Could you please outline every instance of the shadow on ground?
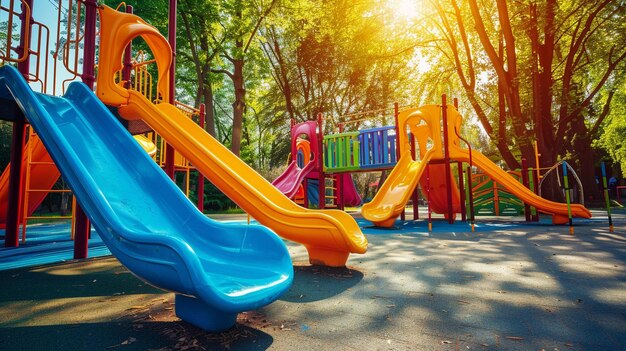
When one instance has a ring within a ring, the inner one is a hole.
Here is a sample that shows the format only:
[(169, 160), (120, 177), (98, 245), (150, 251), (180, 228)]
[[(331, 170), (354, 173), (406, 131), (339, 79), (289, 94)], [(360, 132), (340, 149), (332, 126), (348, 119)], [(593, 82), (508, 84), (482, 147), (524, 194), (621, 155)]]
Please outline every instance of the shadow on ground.
[(357, 270), (344, 267), (336, 267), (314, 266), (294, 265), (294, 281), (292, 287), (279, 299), (283, 301), (299, 303), (303, 303), (324, 300), (342, 293), (358, 284), (363, 278), (363, 273)]

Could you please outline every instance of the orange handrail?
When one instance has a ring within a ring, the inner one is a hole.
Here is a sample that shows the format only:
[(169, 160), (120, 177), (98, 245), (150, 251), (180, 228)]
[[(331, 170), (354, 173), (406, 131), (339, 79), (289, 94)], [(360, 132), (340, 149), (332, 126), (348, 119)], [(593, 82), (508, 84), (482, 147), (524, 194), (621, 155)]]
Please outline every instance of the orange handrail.
[(11, 58), (12, 43), (13, 35), (12, 31), (13, 27), (13, 17), (15, 16), (22, 17), (22, 27), (30, 28), (31, 10), (30, 6), (23, 0), (19, 0), (24, 8), (24, 12), (18, 12), (14, 10), (15, 4), (15, 0), (9, 0), (9, 7), (2, 6), (0, 1), (0, 10), (4, 11), (8, 13), (7, 36), (6, 49), (6, 53), (0, 58), (2, 61), (19, 63), (24, 61), (29, 57), (30, 37), (30, 31), (26, 29), (24, 40), (25, 46), (20, 57), (16, 58)]

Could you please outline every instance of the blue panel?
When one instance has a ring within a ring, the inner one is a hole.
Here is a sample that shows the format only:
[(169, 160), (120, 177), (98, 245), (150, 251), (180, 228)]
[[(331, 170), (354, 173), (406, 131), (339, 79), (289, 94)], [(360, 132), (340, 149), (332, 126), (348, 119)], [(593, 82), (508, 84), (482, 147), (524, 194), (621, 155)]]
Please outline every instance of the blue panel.
[(360, 164), (362, 169), (372, 169), (393, 167), (397, 161), (396, 158), (396, 139), (395, 132), (395, 126), (387, 126), (385, 127), (381, 127), (362, 130), (359, 136), (361, 143), (361, 156)]

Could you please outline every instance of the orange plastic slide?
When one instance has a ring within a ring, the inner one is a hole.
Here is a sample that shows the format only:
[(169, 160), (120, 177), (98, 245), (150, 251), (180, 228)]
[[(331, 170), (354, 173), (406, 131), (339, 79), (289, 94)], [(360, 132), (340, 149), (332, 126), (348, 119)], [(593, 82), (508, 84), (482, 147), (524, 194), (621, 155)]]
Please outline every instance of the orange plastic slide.
[[(32, 214), (41, 203), (48, 193), (47, 190), (50, 190), (56, 182), (60, 175), (59, 171), (53, 162), (40, 139), (37, 136), (29, 140), (27, 147), (32, 148), (31, 157), (32, 166), (30, 176), (30, 188), (40, 190), (29, 193), (28, 200), (28, 217)], [(4, 228), (6, 224), (6, 220), (8, 201), (10, 165), (8, 165), (0, 177), (0, 228)], [(22, 168), (25, 169), (27, 163), (28, 153), (24, 151), (22, 163)]]
[[(510, 192), (519, 198), (524, 202), (534, 207), (541, 212), (552, 215), (552, 222), (555, 224), (563, 224), (568, 222), (568, 208), (567, 204), (554, 202), (543, 198), (531, 191), (521, 183), (478, 151), (472, 151), (472, 159), (473, 165), (481, 169), (491, 177), (495, 181), (501, 184)], [(459, 137), (455, 134), (454, 129), (459, 130), (462, 122), (462, 118), (459, 112), (452, 105), (447, 106), (448, 111), (450, 150), (450, 157), (458, 161), (469, 162), (469, 154), (468, 150), (461, 147)], [(581, 204), (571, 204), (572, 217), (591, 218), (591, 212)]]
[[(408, 156), (409, 142), (405, 133), (400, 133), (399, 138), (400, 149), (403, 156), (372, 201), (364, 206), (362, 212), (364, 217), (379, 226), (391, 226), (404, 207), (414, 187), (417, 180), (409, 177), (422, 177), (424, 167), (419, 165)], [(398, 124), (402, 129), (409, 127), (417, 142), (424, 163), (433, 160), (440, 160), (444, 158), (441, 128), (441, 107), (437, 105), (426, 105), (421, 107), (407, 110), (400, 113), (398, 117)], [(566, 223), (568, 219), (568, 209), (566, 204), (553, 202), (539, 197), (479, 152), (474, 150), (472, 154), (473, 165), (481, 169), (493, 179), (504, 186), (510, 192), (541, 212), (553, 215), (553, 223), (558, 224)], [(456, 161), (469, 162), (469, 151), (460, 147), (460, 139), (456, 133), (460, 128), (463, 119), (454, 106), (448, 104), (447, 108), (448, 118), (448, 133), (450, 158)], [(430, 195), (434, 211), (439, 213), (447, 211), (447, 201), (445, 187), (438, 186), (444, 183), (445, 173), (437, 169), (438, 165), (433, 165), (430, 170), (431, 186), (432, 190)], [(591, 218), (591, 212), (580, 204), (571, 204), (572, 217)], [(452, 203), (454, 212), (460, 212), (460, 206), (458, 190), (454, 185)], [(422, 180), (423, 187), (426, 181)]]
[(363, 205), (361, 211), (363, 217), (372, 222), (377, 226), (386, 227), (392, 226), (398, 216), (404, 209), (418, 181), (422, 176), (431, 157), (432, 153), (427, 152), (421, 161), (413, 161), (410, 150), (405, 150), (400, 159), (372, 200), (372, 201)]
[[(548, 214), (552, 214), (552, 222), (555, 224), (563, 224), (568, 222), (568, 211), (567, 204), (554, 202), (543, 198), (531, 191), (521, 183), (478, 151), (474, 150), (472, 153), (472, 160), (474, 165), (482, 170), (498, 183), (503, 185), (508, 191), (519, 198), (524, 202), (534, 207), (539, 211)], [(571, 204), (572, 217), (591, 218), (591, 212), (581, 204)], [(465, 162), (469, 162), (469, 153), (465, 150), (457, 150), (457, 159), (461, 158)], [(465, 156), (462, 158), (463, 152)]]
[(367, 248), (367, 241), (354, 219), (346, 213), (336, 210), (311, 210), (300, 207), (285, 196), (254, 170), (175, 107), (167, 103), (153, 104), (138, 92), (125, 89), (114, 81), (114, 73), (122, 68), (120, 59), (127, 42), (140, 35), (152, 50), (157, 62), (159, 73), (159, 91), (164, 101), (168, 101), (168, 72), (171, 60), (171, 50), (165, 38), (154, 28), (136, 16), (118, 12), (105, 6), (100, 6), (101, 30), (101, 53), (97, 91), (97, 95), (104, 103), (120, 107), (118, 112), (126, 119), (142, 119), (188, 160), (217, 187), (243, 209), (262, 224), (270, 228), (283, 238), (303, 244), (307, 248), (311, 263), (332, 266), (344, 266), (350, 253), (364, 253)]
[[(39, 138), (35, 136), (28, 141), (26, 148), (32, 147), (31, 155), (30, 184), (29, 188), (38, 190), (30, 192), (28, 198), (27, 216), (31, 216), (47, 195), (57, 181), (60, 175), (59, 171)], [(0, 229), (5, 228), (8, 202), (8, 197), (10, 165), (8, 165), (0, 177)], [(133, 137), (151, 157), (156, 153), (156, 145), (149, 139), (140, 134)], [(22, 165), (25, 170), (28, 154), (24, 151)]]

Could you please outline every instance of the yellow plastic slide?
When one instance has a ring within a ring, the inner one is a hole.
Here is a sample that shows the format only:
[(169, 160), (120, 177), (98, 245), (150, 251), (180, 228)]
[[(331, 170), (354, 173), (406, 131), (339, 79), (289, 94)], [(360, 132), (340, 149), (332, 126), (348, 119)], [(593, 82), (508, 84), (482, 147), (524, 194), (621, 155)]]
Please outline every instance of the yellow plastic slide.
[(169, 101), (169, 71), (172, 55), (168, 42), (157, 30), (135, 15), (118, 12), (102, 4), (99, 8), (101, 23), (100, 53), (97, 95), (105, 104), (119, 107), (119, 114), (126, 119), (142, 119), (188, 160), (217, 187), (243, 209), (262, 224), (270, 228), (284, 238), (302, 244), (308, 249), (310, 263), (332, 266), (344, 266), (350, 253), (364, 253), (367, 248), (367, 241), (354, 219), (346, 213), (336, 210), (311, 210), (300, 207), (285, 196), (270, 183), (174, 106), (167, 103), (154, 104), (139, 93), (126, 89), (114, 79), (115, 73), (122, 68), (122, 55), (125, 47), (133, 38), (141, 36), (151, 49), (158, 67), (158, 91), (163, 101)]
[[(552, 220), (554, 224), (565, 224), (568, 220), (568, 213), (567, 204), (554, 202), (543, 198), (531, 191), (501, 168), (492, 162), (485, 156), (479, 152), (474, 150), (472, 153), (472, 159), (473, 165), (481, 169), (493, 179), (504, 186), (510, 192), (519, 198), (524, 202), (534, 207), (541, 212), (554, 215)], [(591, 218), (591, 212), (581, 204), (571, 204), (572, 217)], [(458, 159), (463, 157), (462, 161), (469, 162), (469, 153), (465, 150), (456, 150)]]
[(304, 244), (309, 253), (311, 263), (333, 266), (344, 266), (350, 253), (365, 253), (367, 246), (367, 242), (356, 222), (350, 215), (338, 210), (309, 210), (295, 204), (254, 170), (180, 111), (175, 106), (165, 103), (154, 105), (138, 92), (130, 91), (129, 104), (119, 109), (121, 115), (139, 116), (187, 159), (217, 187), (249, 214), (284, 238)]
[(427, 152), (421, 161), (413, 161), (410, 150), (405, 150), (400, 159), (370, 203), (364, 204), (361, 211), (364, 218), (372, 222), (377, 226), (386, 227), (391, 227), (404, 208), (422, 175), (432, 155), (432, 152)]

